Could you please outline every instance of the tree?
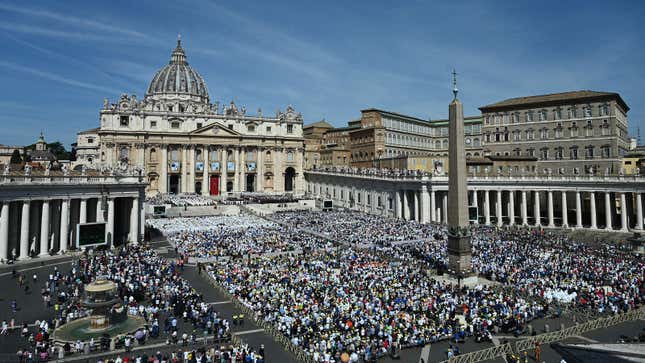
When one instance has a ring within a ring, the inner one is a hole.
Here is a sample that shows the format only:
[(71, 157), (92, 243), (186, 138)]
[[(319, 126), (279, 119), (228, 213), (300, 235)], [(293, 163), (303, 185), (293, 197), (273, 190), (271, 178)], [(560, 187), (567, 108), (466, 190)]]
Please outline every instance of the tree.
[(23, 161), (19, 150), (15, 148), (11, 156), (10, 163), (11, 164), (22, 164)]

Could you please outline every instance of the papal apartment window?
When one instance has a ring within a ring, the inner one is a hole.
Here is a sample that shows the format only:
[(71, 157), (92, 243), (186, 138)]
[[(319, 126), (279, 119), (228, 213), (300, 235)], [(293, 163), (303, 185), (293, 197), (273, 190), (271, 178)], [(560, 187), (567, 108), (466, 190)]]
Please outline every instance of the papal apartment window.
[(584, 113), (585, 117), (592, 117), (591, 107), (585, 107), (584, 109)]
[(575, 160), (579, 159), (578, 158), (578, 148), (575, 147), (570, 149), (570, 159)]
[(93, 138), (89, 138), (88, 137), (87, 142), (90, 144), (94, 143), (94, 139)]
[(127, 127), (129, 124), (129, 116), (120, 116), (120, 126), (125, 127)]
[(526, 115), (526, 122), (532, 122), (533, 117), (532, 112), (527, 112)]
[(539, 114), (539, 120), (542, 121), (546, 121), (546, 111), (540, 111)]
[(292, 134), (293, 132), (293, 125), (287, 125), (287, 132), (288, 134)]

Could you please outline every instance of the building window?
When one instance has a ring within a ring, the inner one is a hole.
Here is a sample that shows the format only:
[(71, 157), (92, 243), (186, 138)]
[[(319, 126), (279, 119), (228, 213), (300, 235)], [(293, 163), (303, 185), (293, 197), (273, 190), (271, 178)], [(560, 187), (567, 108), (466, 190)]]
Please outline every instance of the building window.
[(594, 146), (590, 146), (592, 145), (585, 147), (585, 155), (586, 159), (592, 159), (595, 157), (594, 154)]
[(543, 160), (547, 160), (548, 158), (548, 149), (544, 148), (540, 150), (540, 158)]
[(609, 106), (607, 105), (604, 105), (600, 106), (600, 112), (601, 116), (605, 116), (609, 115)]
[(518, 113), (514, 113), (512, 117), (513, 121), (513, 123), (519, 123), (519, 121), (520, 117)]
[(203, 124), (201, 123), (197, 123), (196, 126), (197, 130), (198, 129), (202, 128)]
[(540, 130), (540, 138), (543, 139), (547, 139), (548, 137), (548, 129), (544, 128)]
[(179, 129), (180, 127), (180, 122), (178, 121), (175, 121), (171, 122), (171, 128), (174, 129)]
[(233, 130), (234, 129), (234, 125), (232, 124), (228, 124), (228, 129)]
[(293, 162), (294, 160), (294, 153), (290, 151), (287, 154), (287, 161), (289, 162)]
[(532, 111), (528, 111), (527, 113), (526, 111), (526, 122), (532, 122), (533, 118), (533, 116)]
[(563, 158), (563, 148), (561, 147), (557, 147), (555, 150), (555, 158), (558, 160), (562, 160)]
[(157, 121), (151, 121), (150, 124), (151, 128), (156, 128), (157, 125)]
[(288, 126), (287, 124), (287, 132), (288, 134), (292, 134), (293, 132), (293, 125), (289, 124)]
[(474, 138), (473, 141), (473, 147), (479, 147), (480, 145), (480, 139), (476, 138)]
[(271, 133), (271, 126), (267, 126), (266, 129), (267, 133)]
[(255, 126), (253, 125), (248, 125), (247, 128), (248, 132), (255, 132)]
[(513, 151), (514, 156), (518, 157), (521, 156), (521, 150), (518, 148), (514, 149), (514, 153)]
[(584, 117), (592, 117), (592, 115), (591, 106), (590, 108), (589, 106), (584, 108)]
[(531, 157), (535, 157), (535, 150), (533, 149), (527, 149), (527, 156)]
[(554, 116), (556, 120), (558, 120), (562, 119), (562, 113), (561, 109), (556, 109), (554, 113)]
[(87, 141), (88, 144), (93, 144), (94, 142), (94, 138), (88, 138)]
[(547, 119), (547, 112), (545, 110), (541, 110), (539, 113), (539, 120), (542, 121), (546, 121)]
[(120, 116), (120, 126), (125, 127), (127, 127), (129, 124), (129, 116)]
[(579, 159), (578, 158), (578, 149), (577, 147), (574, 147), (570, 148), (570, 159), (575, 160)]
[(610, 158), (611, 156), (611, 150), (610, 146), (602, 146), (601, 148), (602, 158)]
[(575, 108), (571, 107), (573, 108), (569, 108), (568, 113), (568, 118), (571, 119), (576, 118), (577, 115), (575, 114), (577, 113)]

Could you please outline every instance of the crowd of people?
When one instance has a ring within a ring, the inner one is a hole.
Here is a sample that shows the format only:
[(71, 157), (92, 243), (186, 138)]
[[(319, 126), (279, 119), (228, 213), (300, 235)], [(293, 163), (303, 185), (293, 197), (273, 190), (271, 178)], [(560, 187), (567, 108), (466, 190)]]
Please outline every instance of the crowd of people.
[(304, 234), (296, 228), (280, 225), (252, 215), (239, 215), (237, 216), (230, 216), (160, 219), (147, 220), (148, 225), (163, 232), (182, 255), (203, 261), (221, 257), (233, 257), (288, 252), (316, 248), (323, 244), (319, 238), (308, 234)]
[[(41, 292), (45, 306), (54, 310), (54, 317), (30, 329), (25, 327), (24, 335), (28, 342), (35, 342), (36, 351), (51, 354), (53, 347), (49, 346), (49, 335), (53, 329), (73, 320), (88, 316), (89, 310), (81, 302), (85, 285), (98, 279), (107, 279), (116, 283), (119, 302), (114, 309), (126, 309), (128, 315), (140, 316), (146, 324), (132, 336), (123, 336), (115, 340), (115, 344), (127, 348), (136, 342), (142, 344), (149, 339), (165, 339), (170, 343), (193, 340), (195, 330), (219, 341), (228, 341), (230, 337), (230, 322), (220, 316), (213, 306), (206, 303), (201, 296), (181, 275), (183, 268), (183, 260), (169, 260), (160, 256), (153, 250), (141, 244), (137, 244), (86, 255), (72, 263), (71, 269), (66, 273), (56, 268), (45, 282)], [(89, 352), (96, 349), (108, 349), (110, 343), (92, 339), (87, 341), (79, 341), (75, 344), (65, 344), (56, 354), (65, 355), (76, 352)], [(22, 352), (32, 352), (29, 348)]]
[(202, 195), (194, 193), (170, 194), (159, 193), (157, 195), (146, 198), (146, 202), (151, 205), (155, 205), (170, 204), (180, 207), (189, 206), (211, 206), (216, 204), (214, 199), (202, 196)]
[(239, 346), (228, 345), (219, 347), (215, 346), (208, 348), (188, 349), (165, 352), (158, 351), (149, 355), (144, 353), (135, 355), (129, 354), (121, 354), (105, 359), (99, 359), (96, 363), (127, 363), (131, 362), (152, 363), (226, 363), (230, 362), (253, 363), (264, 363), (264, 347), (260, 346), (257, 350), (247, 344), (243, 344)]

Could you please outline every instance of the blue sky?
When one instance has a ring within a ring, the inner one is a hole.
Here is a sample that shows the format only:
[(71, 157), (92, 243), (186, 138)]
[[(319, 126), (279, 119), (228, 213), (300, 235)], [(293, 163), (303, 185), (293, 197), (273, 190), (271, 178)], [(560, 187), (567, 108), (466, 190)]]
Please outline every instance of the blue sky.
[(360, 117), (360, 109), (375, 107), (428, 119), (446, 118), (451, 95), (451, 69), (458, 69), (460, 94), (467, 115), (479, 114), (477, 107), (511, 97), (584, 89), (619, 92), (630, 107), (630, 131), (634, 136), (640, 123), (645, 143), (645, 67), (645, 1), (564, 1), (218, 1), (21, 1), (9, 2), (0, 0), (0, 39), (2, 43), (0, 102), (0, 144), (22, 144), (32, 143), (42, 129), (49, 141), (74, 142), (77, 131), (98, 126), (99, 111), (105, 96), (113, 100), (122, 93), (135, 94), (141, 99), (154, 73), (168, 61), (179, 32), (190, 64), (205, 78), (212, 101), (235, 102), (253, 113), (260, 107), (266, 115), (292, 103), (308, 123), (324, 119), (338, 127)]

